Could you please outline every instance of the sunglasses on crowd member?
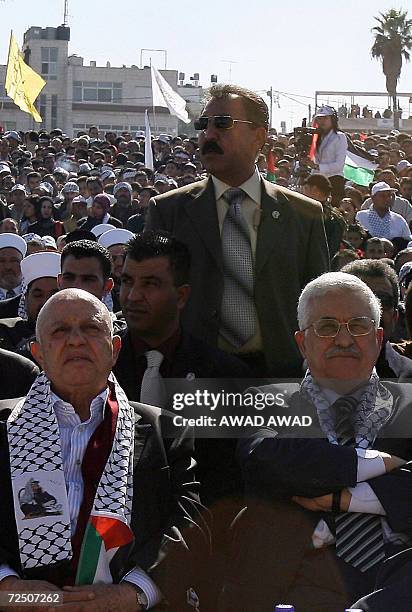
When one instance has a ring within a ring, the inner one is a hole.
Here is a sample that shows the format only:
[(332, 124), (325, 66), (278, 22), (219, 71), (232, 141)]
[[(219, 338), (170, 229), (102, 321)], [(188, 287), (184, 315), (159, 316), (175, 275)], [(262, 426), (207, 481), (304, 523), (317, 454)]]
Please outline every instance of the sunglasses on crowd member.
[(242, 123), (246, 124), (255, 125), (254, 122), (245, 120), (234, 119), (231, 115), (220, 115), (216, 116), (202, 116), (194, 121), (194, 129), (201, 131), (206, 130), (210, 122), (216, 128), (225, 130), (232, 129), (235, 123)]
[(340, 322), (333, 318), (325, 318), (317, 320), (302, 331), (307, 331), (311, 326), (317, 336), (323, 338), (335, 338), (338, 334), (342, 326), (346, 326), (347, 330), (351, 336), (356, 337), (369, 335), (375, 324), (375, 322), (372, 318), (366, 317), (354, 317), (345, 322)]

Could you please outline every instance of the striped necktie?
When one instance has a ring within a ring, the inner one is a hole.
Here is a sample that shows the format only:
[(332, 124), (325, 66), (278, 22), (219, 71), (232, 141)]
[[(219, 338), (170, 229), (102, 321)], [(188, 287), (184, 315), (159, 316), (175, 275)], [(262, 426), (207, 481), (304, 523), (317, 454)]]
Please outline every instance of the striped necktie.
[[(371, 514), (346, 512), (335, 515), (336, 539), (336, 554), (343, 560), (363, 572), (367, 571), (385, 558), (382, 526), (380, 516)], [(354, 446), (355, 438), (351, 416), (359, 402), (356, 398), (349, 396), (343, 396), (336, 401), (331, 408), (335, 415), (335, 431), (339, 445)]]
[(242, 189), (232, 188), (227, 190), (223, 196), (229, 205), (223, 224), (221, 237), (224, 275), (224, 286), (221, 310), (221, 334), (233, 347), (240, 348), (256, 333), (257, 325), (257, 316), (254, 301), (254, 269), (249, 230), (242, 213), (242, 203), (247, 194)]

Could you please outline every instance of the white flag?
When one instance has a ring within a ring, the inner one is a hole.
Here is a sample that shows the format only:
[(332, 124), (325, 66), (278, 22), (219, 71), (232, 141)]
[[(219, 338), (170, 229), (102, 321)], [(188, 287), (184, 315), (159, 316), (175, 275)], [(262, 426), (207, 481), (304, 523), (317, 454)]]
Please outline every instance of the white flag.
[(173, 89), (156, 68), (151, 67), (152, 85), (153, 107), (163, 107), (168, 108), (170, 113), (186, 123), (191, 123), (186, 108), (186, 101), (177, 93)]
[(146, 108), (145, 113), (145, 167), (153, 171), (154, 170), (153, 157), (151, 134), (151, 130), (149, 120), (148, 114), (148, 110)]

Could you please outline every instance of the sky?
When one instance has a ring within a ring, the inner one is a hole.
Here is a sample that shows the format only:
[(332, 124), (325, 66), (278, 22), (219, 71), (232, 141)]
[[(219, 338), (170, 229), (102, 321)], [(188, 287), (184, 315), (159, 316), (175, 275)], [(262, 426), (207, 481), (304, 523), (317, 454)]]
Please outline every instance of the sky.
[[(375, 25), (374, 16), (391, 8), (407, 8), (409, 0), (400, 4), (384, 0), (347, 0), (340, 2), (329, 0), (235, 0), (209, 0), (205, 2), (190, 0), (139, 2), (135, 0), (69, 0), (69, 25), (71, 29), (70, 53), (75, 53), (104, 66), (108, 60), (112, 66), (140, 64), (141, 49), (154, 48), (167, 50), (167, 67), (184, 72), (187, 78), (198, 71), (201, 84), (208, 87), (211, 74), (217, 74), (219, 82), (233, 82), (264, 93), (271, 88), (282, 93), (274, 106), (273, 125), (278, 128), (281, 120), (286, 121), (288, 130), (308, 114), (307, 104), (312, 103), (315, 90), (385, 91), (385, 83), (380, 63), (370, 57), (373, 36), (370, 30)], [(0, 0), (0, 64), (6, 64), (10, 30), (12, 29), (21, 47), (24, 31), (31, 26), (56, 27), (63, 22), (64, 0)], [(400, 92), (412, 91), (412, 62), (404, 65), (398, 88)], [(153, 63), (158, 68), (164, 68), (164, 53), (143, 52), (143, 64)], [(386, 99), (370, 99), (370, 106), (385, 108)], [(336, 106), (343, 100), (331, 96), (329, 102)], [(402, 106), (408, 111), (407, 101)]]

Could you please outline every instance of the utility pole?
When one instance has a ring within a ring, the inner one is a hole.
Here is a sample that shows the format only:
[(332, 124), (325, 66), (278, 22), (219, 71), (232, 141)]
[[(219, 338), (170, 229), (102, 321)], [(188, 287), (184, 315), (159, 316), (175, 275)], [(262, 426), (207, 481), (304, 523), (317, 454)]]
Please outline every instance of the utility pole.
[(269, 128), (272, 128), (273, 112), (273, 88), (271, 85), (270, 90), (267, 91), (267, 95), (270, 99), (269, 116)]

